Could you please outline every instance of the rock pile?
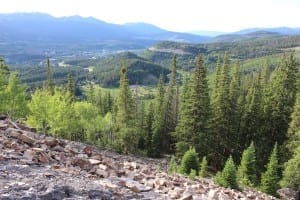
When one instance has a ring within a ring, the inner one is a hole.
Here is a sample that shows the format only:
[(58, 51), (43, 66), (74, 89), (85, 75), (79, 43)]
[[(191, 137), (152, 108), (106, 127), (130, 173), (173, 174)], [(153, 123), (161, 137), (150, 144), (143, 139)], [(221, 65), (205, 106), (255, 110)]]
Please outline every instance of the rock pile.
[(0, 119), (0, 199), (47, 199), (51, 200), (72, 199), (171, 199), (193, 200), (191, 199), (211, 200), (224, 199), (222, 200), (239, 199), (276, 199), (265, 194), (253, 190), (247, 189), (242, 192), (234, 190), (218, 187), (209, 179), (200, 179), (190, 180), (183, 176), (179, 175), (175, 175), (171, 176), (166, 173), (166, 161), (158, 160), (154, 160), (121, 155), (105, 150), (101, 150), (91, 146), (83, 144), (41, 135), (34, 133), (33, 130), (23, 125), (12, 122), (7, 119)]

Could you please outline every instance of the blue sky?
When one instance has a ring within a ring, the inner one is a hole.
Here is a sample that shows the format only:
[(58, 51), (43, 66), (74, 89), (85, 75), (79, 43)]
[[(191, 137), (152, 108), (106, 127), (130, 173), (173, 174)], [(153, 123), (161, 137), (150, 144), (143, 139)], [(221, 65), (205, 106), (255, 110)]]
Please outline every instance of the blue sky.
[(276, 27), (281, 26), (300, 27), (300, 0), (0, 0), (0, 13), (25, 12), (41, 12), (50, 14), (57, 17), (64, 16), (79, 15), (85, 17), (91, 16), (105, 21), (120, 24), (131, 22), (144, 22), (153, 24), (165, 29), (182, 32), (189, 31), (204, 30), (229, 32), (252, 27)]

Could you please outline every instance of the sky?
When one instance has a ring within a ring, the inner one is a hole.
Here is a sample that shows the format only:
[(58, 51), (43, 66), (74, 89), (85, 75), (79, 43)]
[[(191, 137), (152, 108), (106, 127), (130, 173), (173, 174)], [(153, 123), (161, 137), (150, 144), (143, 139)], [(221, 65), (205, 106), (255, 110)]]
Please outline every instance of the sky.
[(0, 13), (27, 12), (40, 12), (50, 14), (56, 17), (78, 15), (85, 17), (94, 17), (101, 20), (112, 23), (121, 24), (131, 22), (143, 22), (152, 24), (168, 30), (182, 32), (206, 30), (211, 31), (232, 32), (247, 28), (260, 27), (277, 27), (281, 26), (296, 27), (300, 27), (300, 0), (0, 0)]

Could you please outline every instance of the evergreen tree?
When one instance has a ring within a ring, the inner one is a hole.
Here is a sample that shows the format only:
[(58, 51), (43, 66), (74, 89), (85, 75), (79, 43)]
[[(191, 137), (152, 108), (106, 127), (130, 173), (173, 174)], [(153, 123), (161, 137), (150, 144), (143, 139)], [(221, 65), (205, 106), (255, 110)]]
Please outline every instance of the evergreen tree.
[(219, 54), (218, 57), (215, 69), (215, 78), (213, 84), (211, 99), (212, 104), (215, 104), (215, 100), (216, 101), (218, 96), (219, 82), (220, 77), (221, 65), (221, 57)]
[(99, 113), (103, 116), (105, 115), (104, 110), (104, 102), (102, 93), (102, 89), (100, 88), (95, 88), (94, 91), (94, 104), (98, 109)]
[(224, 167), (222, 171), (217, 173), (214, 179), (220, 186), (227, 187), (234, 189), (238, 189), (237, 175), (236, 168), (235, 164), (231, 156), (230, 156), (226, 162)]
[(255, 148), (253, 142), (252, 142), (250, 146), (243, 152), (241, 162), (239, 168), (238, 166), (238, 171), (237, 176), (238, 174), (238, 179), (239, 183), (245, 186), (254, 186), (257, 184), (256, 167), (256, 161)]
[(52, 77), (52, 70), (50, 64), (50, 60), (51, 59), (47, 58), (47, 74), (46, 87), (47, 89), (50, 93), (51, 94), (53, 95), (54, 93), (54, 85)]
[(89, 87), (87, 97), (88, 102), (91, 102), (89, 103), (95, 104), (96, 100), (95, 93), (95, 89), (93, 83), (89, 83)]
[(177, 73), (177, 67), (176, 54), (173, 58), (173, 60), (170, 77), (168, 87), (167, 85), (166, 93), (164, 96), (162, 111), (163, 116), (161, 136), (162, 151), (165, 152), (169, 152), (171, 149), (174, 143), (174, 139), (172, 134), (174, 131), (177, 124), (178, 117), (178, 113), (177, 111), (178, 107), (177, 102), (178, 104), (178, 90), (176, 77)]
[(139, 134), (138, 148), (142, 149), (143, 150), (147, 148), (146, 145), (146, 132), (145, 128), (146, 124), (146, 120), (147, 114), (145, 110), (145, 102), (141, 100), (140, 100), (136, 103), (138, 103), (137, 108), (136, 118), (137, 124), (137, 131)]
[(283, 173), (283, 178), (281, 182), (281, 185), (284, 187), (288, 187), (293, 189), (297, 191), (300, 191), (300, 147), (299, 145), (297, 149), (295, 149), (294, 155), (286, 164), (285, 162), (285, 167)]
[(190, 85), (189, 93), (185, 99), (186, 105), (181, 109), (180, 118), (179, 122), (177, 126), (175, 135), (177, 140), (176, 146), (178, 155), (183, 155), (184, 152), (188, 150), (189, 146), (194, 146), (200, 157), (204, 156), (207, 150), (207, 142), (208, 134), (207, 136), (208, 124), (208, 120), (210, 116), (210, 103), (208, 91), (208, 86), (206, 76), (206, 70), (203, 64), (202, 56), (198, 55), (196, 68)]
[(196, 171), (196, 175), (198, 175), (199, 171), (199, 167), (200, 165), (198, 157), (198, 153), (197, 155), (195, 148), (192, 147), (191, 146), (189, 150), (185, 152), (184, 156), (182, 157), (181, 164), (179, 170), (180, 173), (182, 174), (189, 175), (191, 172), (191, 170), (195, 170)]
[(212, 99), (212, 103), (213, 113), (212, 118), (210, 124), (210, 132), (211, 130), (210, 139), (211, 147), (212, 147), (209, 159), (212, 161), (212, 164), (219, 168), (219, 167), (225, 163), (226, 159), (234, 150), (235, 141), (234, 136), (231, 131), (231, 117), (230, 115), (232, 112), (230, 108), (230, 98), (229, 87), (230, 83), (229, 66), (229, 61), (227, 52), (224, 57), (224, 62), (219, 75), (217, 81), (218, 87), (216, 91), (215, 99)]
[(262, 70), (261, 79), (261, 83), (259, 83), (263, 86), (266, 86), (269, 82), (271, 74), (269, 62), (269, 59), (266, 59), (264, 62)]
[(293, 112), (291, 116), (291, 121), (289, 125), (288, 133), (289, 139), (288, 137), (288, 142), (287, 146), (290, 152), (294, 152), (300, 145), (300, 92), (298, 92), (297, 95), (296, 103), (295, 103)]
[(253, 80), (251, 87), (248, 90), (247, 94), (245, 98), (244, 109), (244, 113), (243, 113), (239, 137), (244, 141), (243, 144), (240, 145), (240, 149), (245, 149), (253, 140), (256, 144), (260, 144), (262, 143), (261, 139), (262, 139), (261, 133), (261, 129), (263, 118), (262, 119), (263, 113), (261, 109), (261, 97), (262, 93), (260, 85), (260, 81), (259, 79), (257, 80)]
[(155, 101), (155, 109), (153, 125), (152, 148), (152, 157), (159, 157), (162, 151), (162, 143), (161, 139), (163, 130), (163, 113), (164, 115), (163, 108), (164, 94), (165, 92), (163, 86), (163, 77), (161, 74), (160, 76), (157, 88), (157, 93)]
[(242, 108), (241, 101), (241, 84), (240, 69), (240, 65), (238, 61), (234, 66), (233, 68), (231, 81), (229, 86), (230, 110), (230, 126), (232, 137), (234, 140), (235, 145), (233, 146), (234, 150), (233, 152), (232, 150), (232, 156), (237, 160), (239, 157), (241, 153), (240, 145), (239, 141), (240, 137), (239, 132), (240, 134), (240, 127), (242, 111), (241, 108)]
[(8, 84), (8, 80), (10, 72), (9, 68), (8, 67), (4, 62), (3, 58), (1, 56), (0, 59), (0, 93), (2, 89), (3, 91), (4, 89), (7, 85)]
[(173, 154), (172, 156), (169, 164), (168, 171), (168, 173), (172, 175), (176, 173), (177, 171), (177, 165), (176, 158)]
[(187, 104), (188, 92), (189, 92), (190, 84), (189, 86), (190, 82), (190, 77), (186, 74), (184, 74), (183, 78), (182, 89), (180, 97), (179, 112), (179, 121), (185, 116), (181, 116), (181, 115), (186, 108)]
[(207, 161), (206, 156), (204, 156), (201, 162), (201, 166), (200, 164), (201, 168), (199, 174), (199, 176), (204, 177), (208, 176), (207, 175), (207, 169), (208, 165)]
[(147, 115), (146, 116), (145, 124), (146, 140), (146, 148), (148, 157), (153, 155), (153, 151), (152, 147), (153, 147), (152, 141), (153, 135), (153, 131), (154, 113), (154, 107), (152, 101), (149, 106)]
[(71, 101), (74, 101), (75, 99), (75, 86), (71, 70), (69, 67), (68, 75), (67, 90), (69, 93)]
[[(293, 54), (288, 57), (284, 55), (279, 65), (276, 69), (272, 78), (272, 82), (269, 87), (266, 101), (264, 109), (265, 115), (265, 125), (262, 136), (261, 141), (263, 141), (263, 148), (259, 151), (258, 157), (262, 158), (262, 162), (260, 165), (260, 169), (266, 162), (267, 156), (271, 151), (270, 147), (274, 145), (277, 142), (280, 148), (280, 149), (284, 149), (281, 145), (286, 141), (287, 137), (287, 132), (290, 120), (291, 115), (295, 101), (297, 87), (296, 86), (297, 73), (298, 69), (298, 65)], [(286, 150), (280, 152), (280, 161), (287, 160), (288, 155)]]
[(106, 91), (104, 95), (103, 111), (105, 114), (109, 112), (112, 112), (113, 111), (113, 107), (114, 101), (110, 91)]
[(135, 108), (135, 106), (131, 90), (130, 91), (129, 82), (127, 76), (127, 69), (124, 67), (122, 67), (121, 71), (119, 91), (116, 104), (117, 105), (116, 122), (117, 127), (119, 135), (120, 141), (122, 147), (124, 152), (126, 153), (135, 149), (136, 149), (138, 140), (136, 132)]
[(279, 172), (279, 167), (277, 154), (277, 145), (276, 143), (270, 156), (269, 161), (269, 162), (267, 166), (266, 172), (262, 174), (261, 179), (261, 183), (260, 190), (264, 192), (271, 195), (276, 195), (277, 190), (280, 188), (279, 185), (279, 179), (280, 181)]

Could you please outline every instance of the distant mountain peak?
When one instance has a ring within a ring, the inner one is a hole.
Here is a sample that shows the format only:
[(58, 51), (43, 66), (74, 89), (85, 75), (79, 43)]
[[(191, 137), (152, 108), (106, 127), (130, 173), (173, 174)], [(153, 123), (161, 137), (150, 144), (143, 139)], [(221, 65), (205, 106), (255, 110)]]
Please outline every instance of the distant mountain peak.
[[(97, 42), (106, 43), (110, 42), (112, 44), (121, 43), (133, 46), (144, 44), (148, 47), (154, 43), (163, 40), (180, 40), (188, 42), (205, 42), (209, 38), (201, 36), (189, 34), (173, 32), (165, 30), (151, 24), (141, 22), (135, 23), (128, 23), (123, 25), (108, 23), (92, 17), (82, 17), (77, 15), (61, 17), (54, 17), (50, 15), (42, 13), (13, 13), (11, 14), (0, 14), (0, 25), (1, 27), (0, 38), (5, 38), (11, 41), (33, 41), (38, 40), (42, 44), (45, 39), (49, 42), (53, 41), (53, 43), (58, 41), (62, 42), (66, 41), (81, 42)], [(8, 19), (10, 23), (6, 23)], [(1, 36), (5, 33), (5, 37)]]

